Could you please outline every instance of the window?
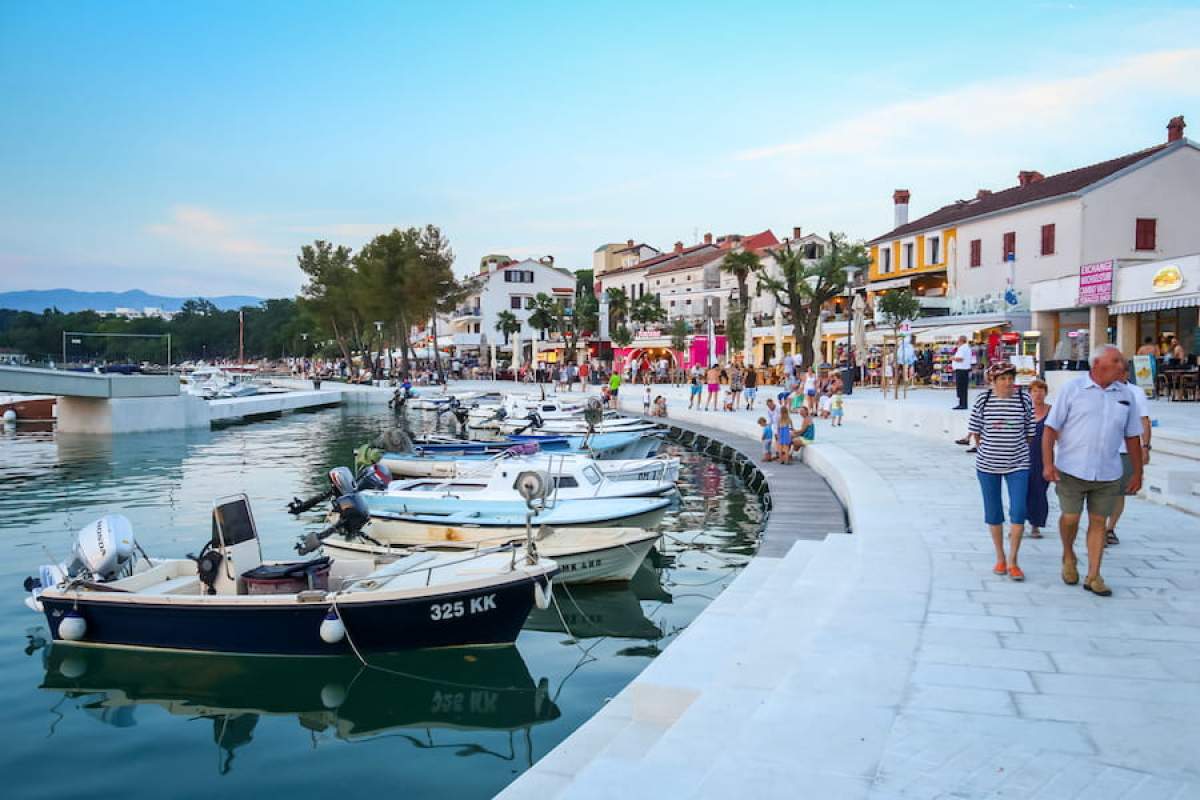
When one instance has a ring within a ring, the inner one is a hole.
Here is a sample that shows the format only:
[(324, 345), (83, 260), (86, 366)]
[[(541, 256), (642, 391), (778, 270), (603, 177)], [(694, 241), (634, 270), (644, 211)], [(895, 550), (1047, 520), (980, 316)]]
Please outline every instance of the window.
[(555, 477), (555, 488), (578, 488), (578, 482), (574, 477), (566, 476), (562, 476), (560, 477)]
[(1136, 220), (1135, 243), (1135, 249), (1141, 251), (1152, 251), (1156, 249), (1156, 219), (1152, 218), (1139, 218)]
[(676, 306), (676, 302), (675, 300), (671, 300), (670, 303), (670, 307), (673, 308)]
[(1002, 256), (1002, 260), (1007, 261), (1010, 257), (1015, 258), (1015, 232), (1008, 232), (1003, 235)]
[(1041, 225), (1041, 255), (1052, 255), (1055, 251), (1055, 224)]
[(904, 245), (904, 269), (910, 269), (914, 267), (913, 254), (914, 246), (911, 242)]
[(940, 238), (935, 236), (936, 237), (930, 237), (929, 241), (930, 263), (935, 264), (939, 263), (940, 259)]
[(510, 296), (510, 308), (516, 310), (520, 310), (522, 307), (521, 297), (517, 296)]
[(981, 267), (981, 239), (970, 240), (970, 267)]
[(881, 273), (890, 273), (892, 269), (891, 260), (891, 256), (892, 254), (890, 246), (881, 249), (880, 253), (882, 258), (881, 265)]

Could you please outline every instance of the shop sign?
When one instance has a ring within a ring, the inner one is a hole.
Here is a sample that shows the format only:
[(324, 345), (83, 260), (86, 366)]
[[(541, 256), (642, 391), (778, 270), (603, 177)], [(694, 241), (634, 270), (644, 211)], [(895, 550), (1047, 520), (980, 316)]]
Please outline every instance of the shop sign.
[(1136, 355), (1132, 358), (1136, 384), (1145, 391), (1148, 396), (1153, 394), (1154, 386), (1153, 357), (1148, 355)]
[(1166, 293), (1176, 291), (1184, 286), (1184, 282), (1183, 273), (1179, 266), (1173, 264), (1169, 264), (1156, 271), (1152, 279), (1152, 288), (1155, 293)]
[(1113, 278), (1115, 262), (1110, 260), (1089, 264), (1081, 265), (1079, 272), (1078, 305), (1085, 306), (1107, 304), (1112, 301)]
[(1000, 337), (1002, 342), (1006, 344), (1015, 344), (1020, 342), (1021, 334), (1015, 331), (1007, 331), (1001, 333)]

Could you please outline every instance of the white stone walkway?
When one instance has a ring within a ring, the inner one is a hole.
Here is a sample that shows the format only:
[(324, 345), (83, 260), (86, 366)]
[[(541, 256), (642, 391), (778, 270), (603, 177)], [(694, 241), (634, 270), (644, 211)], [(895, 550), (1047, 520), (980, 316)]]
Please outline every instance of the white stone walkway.
[[(1103, 571), (1114, 597), (1098, 598), (1060, 581), (1058, 539), (1027, 540), (1023, 550), (1024, 584), (995, 577), (970, 456), (940, 438), (851, 423), (837, 431), (822, 422), (807, 461), (830, 481), (850, 510), (854, 534), (798, 543), (783, 559), (756, 558), (737, 580), (659, 657), (605, 708), (500, 795), (505, 798), (671, 797), (869, 798), (1200, 798), (1200, 520), (1167, 507), (1132, 500), (1122, 524), (1122, 544), (1110, 550)], [(673, 399), (672, 416), (752, 435), (754, 414), (689, 414)]]

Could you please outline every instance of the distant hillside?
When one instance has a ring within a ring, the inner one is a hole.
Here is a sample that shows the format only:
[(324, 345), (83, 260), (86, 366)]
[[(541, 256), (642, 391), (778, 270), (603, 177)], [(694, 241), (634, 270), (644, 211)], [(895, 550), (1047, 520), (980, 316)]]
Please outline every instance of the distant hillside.
[[(178, 311), (185, 301), (192, 298), (159, 296), (136, 290), (120, 292), (90, 292), (67, 289), (54, 289), (0, 292), (0, 308), (39, 313), (49, 308), (56, 308), (64, 313), (88, 310), (111, 311), (119, 307), (140, 310), (147, 307), (160, 308), (166, 311)], [(262, 302), (264, 298), (232, 295), (205, 298), (222, 310), (233, 310), (246, 306), (255, 306)]]

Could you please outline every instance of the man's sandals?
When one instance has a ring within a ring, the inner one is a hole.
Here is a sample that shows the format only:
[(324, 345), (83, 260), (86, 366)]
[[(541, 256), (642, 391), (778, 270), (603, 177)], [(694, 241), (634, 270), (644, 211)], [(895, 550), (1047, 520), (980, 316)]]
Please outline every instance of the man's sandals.
[(1119, 545), (1120, 541), (1114, 530), (1107, 530), (1105, 536), (1105, 545), (1108, 546)]

